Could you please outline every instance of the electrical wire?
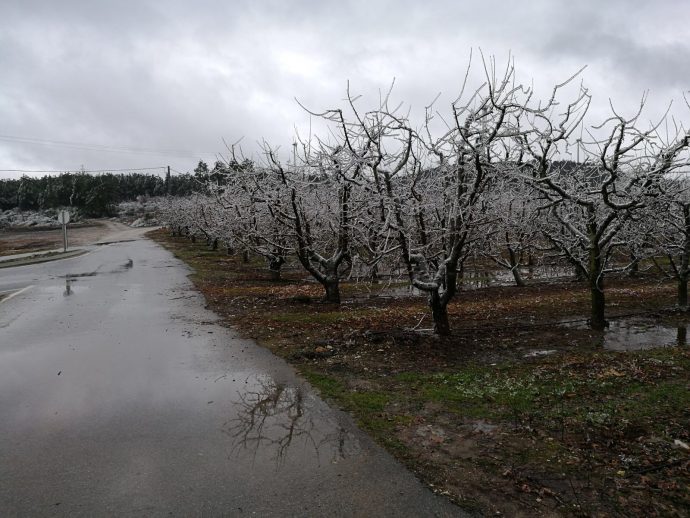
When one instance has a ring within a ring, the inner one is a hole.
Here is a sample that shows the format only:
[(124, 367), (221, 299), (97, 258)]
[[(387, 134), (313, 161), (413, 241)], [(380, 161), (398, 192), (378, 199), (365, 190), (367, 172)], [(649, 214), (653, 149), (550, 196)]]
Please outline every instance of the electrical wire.
[(165, 170), (168, 166), (159, 166), (155, 167), (130, 168), (122, 169), (109, 169), (87, 170), (75, 170), (71, 169), (53, 170), (34, 170), (12, 169), (0, 169), (0, 172), (9, 172), (32, 173), (66, 173), (73, 172), (96, 173), (119, 172), (130, 172), (156, 170)]
[(124, 146), (114, 146), (108, 145), (72, 142), (48, 139), (42, 139), (9, 135), (0, 135), (0, 141), (23, 144), (49, 146), (83, 150), (121, 153), (130, 154), (146, 154), (188, 158), (198, 158), (201, 156), (217, 156), (217, 152), (198, 152), (186, 150), (141, 148)]

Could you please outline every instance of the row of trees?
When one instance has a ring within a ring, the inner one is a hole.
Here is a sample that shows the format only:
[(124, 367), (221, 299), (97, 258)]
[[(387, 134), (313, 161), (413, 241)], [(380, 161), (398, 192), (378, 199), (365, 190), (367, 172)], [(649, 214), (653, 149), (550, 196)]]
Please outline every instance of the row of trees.
[(264, 142), (261, 165), (231, 157), (215, 178), (207, 175), (205, 192), (168, 202), (165, 217), (174, 231), (204, 237), (216, 247), (220, 241), (231, 250), (246, 250), (265, 257), (276, 279), (288, 257), (293, 256), (314, 279), (323, 285), (327, 302), (340, 302), (340, 281), (346, 277), (375, 278), (402, 270), (414, 287), (427, 293), (436, 333), (449, 334), (448, 309), (468, 258), (484, 258), (510, 270), (521, 285), (520, 267), (537, 257), (559, 258), (589, 284), (591, 296), (591, 325), (595, 330), (606, 327), (604, 277), (615, 268), (634, 271), (642, 261), (650, 260), (679, 281), (679, 304), (687, 305), (690, 247), (690, 200), (684, 175), (688, 162), (689, 133), (665, 120), (647, 126), (642, 122), (643, 101), (634, 114), (623, 115), (611, 107), (611, 115), (594, 127), (584, 124), (591, 99), (588, 90), (571, 79), (555, 87), (547, 100), (537, 100), (532, 90), (518, 83), (511, 63), (500, 73), (492, 62), (484, 63), (485, 81), (477, 89), (464, 89), (443, 115), (429, 105), (423, 123), (416, 128), (400, 106), (392, 107), (389, 92), (372, 110), (361, 110), (358, 98), (348, 91), (346, 107), (311, 114), (325, 120), (329, 130), (322, 135), (296, 139), (290, 158), (282, 161), (279, 150)]
[[(0, 179), (0, 211), (15, 208), (23, 210), (41, 210), (66, 206), (78, 208), (88, 216), (103, 216), (112, 215), (114, 205), (121, 201), (133, 200), (140, 196), (162, 196), (167, 194), (175, 196), (187, 196), (199, 189), (200, 181), (206, 178), (200, 174), (166, 175), (165, 179), (157, 175), (140, 173), (118, 174), (111, 173), (99, 174), (91, 174), (84, 172), (78, 172), (38, 178), (25, 176), (19, 179)], [(199, 168), (207, 167), (204, 163), (200, 162)]]

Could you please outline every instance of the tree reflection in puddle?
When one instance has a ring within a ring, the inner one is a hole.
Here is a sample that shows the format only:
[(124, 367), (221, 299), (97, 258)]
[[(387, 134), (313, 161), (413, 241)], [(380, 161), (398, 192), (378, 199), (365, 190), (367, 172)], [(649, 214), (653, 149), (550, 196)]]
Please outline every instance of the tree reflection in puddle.
[[(674, 325), (664, 323), (657, 318), (641, 315), (614, 319), (610, 319), (606, 330), (602, 333), (596, 334), (596, 344), (608, 350), (621, 351), (631, 351), (644, 350), (662, 347), (681, 346), (687, 346), (687, 331), (689, 322), (678, 322)], [(560, 325), (567, 328), (590, 330), (585, 319), (578, 320), (561, 322)]]
[(652, 319), (636, 318), (610, 322), (609, 327), (604, 334), (603, 341), (604, 348), (619, 351), (628, 351), (643, 350), (661, 347), (667, 347), (677, 345), (682, 346), (686, 345), (687, 325), (678, 323), (675, 327), (663, 324)]
[(323, 454), (328, 453), (331, 462), (335, 463), (358, 452), (360, 448), (357, 438), (332, 418), (314, 409), (314, 398), (309, 393), (309, 389), (302, 385), (294, 386), (277, 382), (269, 377), (256, 377), (255, 387), (239, 394), (238, 400), (234, 402), (236, 417), (225, 423), (223, 432), (233, 439), (232, 451), (238, 455), (245, 451), (250, 451), (255, 460), (258, 453), (270, 454), (278, 466), (283, 466), (291, 450), (301, 458), (312, 454), (319, 464)]

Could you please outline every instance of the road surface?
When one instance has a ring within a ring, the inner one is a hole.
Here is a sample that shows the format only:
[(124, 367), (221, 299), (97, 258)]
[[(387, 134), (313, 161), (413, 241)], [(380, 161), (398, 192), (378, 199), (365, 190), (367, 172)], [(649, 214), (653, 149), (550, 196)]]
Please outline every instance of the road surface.
[(329, 408), (286, 364), (252, 342), (241, 339), (219, 323), (186, 277), (190, 271), (167, 251), (146, 239), (96, 246), (85, 256), (53, 262), (0, 270), (0, 291), (22, 290), (0, 303), (0, 516), (458, 516), (461, 510), (429, 490), (355, 427), (347, 415)]

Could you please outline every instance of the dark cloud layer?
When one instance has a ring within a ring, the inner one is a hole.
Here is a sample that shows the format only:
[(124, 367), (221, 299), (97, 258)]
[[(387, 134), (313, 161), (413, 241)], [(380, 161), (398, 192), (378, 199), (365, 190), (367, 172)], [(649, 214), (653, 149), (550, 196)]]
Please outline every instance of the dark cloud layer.
[[(295, 96), (315, 110), (341, 104), (348, 79), (355, 90), (373, 98), (396, 77), (395, 96), (419, 110), (442, 91), (441, 103), (453, 98), (460, 85), (471, 47), (496, 56), (499, 63), (511, 53), (515, 57), (520, 77), (544, 92), (583, 65), (589, 65), (583, 76), (595, 96), (591, 117), (602, 116), (610, 98), (633, 111), (643, 91), (650, 90), (650, 118), (659, 113), (667, 101), (690, 88), (690, 48), (686, 37), (690, 8), (686, 2), (594, 1), (471, 2), (439, 1), (221, 1), (193, 2), (123, 1), (118, 2), (65, 0), (58, 2), (2, 2), (0, 12), (0, 135), (122, 148), (119, 152), (0, 140), (0, 169), (128, 168), (169, 164), (178, 170), (191, 170), (199, 157), (210, 161), (223, 147), (222, 138), (231, 141), (243, 136), (247, 153), (254, 151), (254, 142), (263, 137), (272, 142), (289, 144), (295, 125), (303, 127), (309, 119), (294, 100)], [(132, 152), (134, 148), (162, 153)]]

